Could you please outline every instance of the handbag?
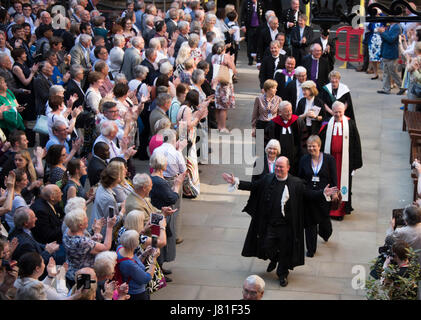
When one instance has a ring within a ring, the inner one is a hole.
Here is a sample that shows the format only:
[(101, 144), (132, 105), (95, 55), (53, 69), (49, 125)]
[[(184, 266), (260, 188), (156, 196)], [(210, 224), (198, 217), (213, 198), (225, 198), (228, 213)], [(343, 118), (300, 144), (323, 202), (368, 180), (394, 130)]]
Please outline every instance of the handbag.
[(44, 115), (39, 115), (37, 118), (34, 128), (32, 130), (37, 133), (47, 135), (49, 134), (48, 127), (48, 117)]
[[(165, 278), (165, 277), (160, 266), (157, 261), (156, 263), (155, 261), (155, 270), (151, 280), (150, 280), (146, 286), (146, 290), (151, 294), (163, 288), (167, 285)], [(153, 262), (153, 258), (150, 254), (144, 261), (145, 271), (148, 272), (150, 267)]]

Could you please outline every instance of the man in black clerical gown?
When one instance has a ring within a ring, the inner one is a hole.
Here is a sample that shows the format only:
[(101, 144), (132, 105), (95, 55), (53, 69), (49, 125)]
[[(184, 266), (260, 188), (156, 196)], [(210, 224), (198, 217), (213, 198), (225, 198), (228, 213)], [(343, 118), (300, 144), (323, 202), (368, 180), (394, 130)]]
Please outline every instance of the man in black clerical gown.
[(274, 174), (267, 174), (262, 178), (253, 183), (239, 180), (231, 174), (223, 173), (224, 180), (236, 188), (251, 191), (249, 200), (243, 211), (247, 212), (252, 218), (242, 252), (242, 256), (271, 260), (267, 269), (268, 273), (275, 269), (280, 280), (280, 285), (284, 287), (288, 284), (287, 278), (289, 271), (296, 267), (304, 264), (304, 241), (303, 212), (304, 197), (317, 200), (337, 192), (337, 187), (331, 188), (327, 187), (323, 190), (306, 192), (303, 180), (288, 174), (290, 168), (288, 158), (282, 156), (277, 159)]

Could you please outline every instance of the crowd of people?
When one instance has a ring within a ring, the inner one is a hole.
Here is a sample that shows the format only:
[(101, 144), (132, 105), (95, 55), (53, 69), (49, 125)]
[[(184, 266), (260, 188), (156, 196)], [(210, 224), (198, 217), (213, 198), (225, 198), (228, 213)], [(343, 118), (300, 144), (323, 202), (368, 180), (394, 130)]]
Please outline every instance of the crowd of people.
[[(236, 66), (240, 44), (245, 38), (249, 66), (256, 63), (262, 94), (256, 98), (251, 115), (253, 134), (263, 129), (265, 142), (264, 171), (253, 175), (252, 182), (242, 181), (227, 173), (223, 178), (236, 188), (252, 191), (245, 210), (253, 217), (242, 254), (271, 260), (267, 272), (277, 269), (281, 286), (286, 286), (289, 270), (304, 263), (304, 232), (308, 258), (316, 253), (318, 234), (327, 242), (332, 232), (331, 219), (340, 220), (352, 211), (351, 200), (352, 176), (362, 165), (361, 146), (349, 88), (341, 80), (341, 74), (335, 70), (335, 43), (327, 29), (316, 36), (300, 8), (299, 0), (291, 0), (291, 7), (283, 11), (260, 0), (244, 0), (240, 9), (231, 4), (220, 8), (212, 1), (172, 1), (166, 12), (141, 0), (127, 0), (125, 11), (104, 13), (97, 9), (98, 0), (47, 1), (15, 0), (9, 7), (0, 7), (0, 185), (3, 189), (0, 200), (1, 232), (0, 257), (2, 261), (0, 294), (2, 299), (149, 300), (150, 294), (170, 284), (172, 271), (163, 265), (176, 259), (176, 245), (183, 242), (182, 222), (183, 198), (196, 198), (200, 193), (199, 163), (208, 163), (208, 131), (215, 128), (220, 134), (229, 134), (226, 111), (236, 108), (234, 85), (240, 80)], [(265, 281), (252, 275), (243, 286), (244, 299), (262, 298)], [(149, 160), (150, 172), (136, 172), (135, 159)], [(407, 67), (408, 75), (417, 75), (418, 66), (414, 63)], [(54, 5), (63, 5), (67, 11), (54, 10)]]
[[(1, 221), (2, 299), (116, 299), (149, 300), (150, 294), (170, 284), (172, 271), (163, 265), (176, 259), (176, 245), (183, 242), (182, 225), (182, 197), (195, 198), (200, 194), (199, 163), (206, 163), (208, 156), (207, 134), (209, 129), (216, 129), (221, 133), (230, 133), (226, 126), (227, 110), (235, 108), (234, 85), (238, 80), (236, 61), (241, 38), (237, 12), (232, 4), (219, 9), (213, 1), (202, 4), (198, 1), (173, 1), (165, 12), (143, 1), (128, 0), (124, 12), (98, 11), (98, 0), (48, 1), (17, 0), (0, 9), (0, 124), (1, 131), (0, 185), (5, 190), (1, 195)], [(137, 172), (134, 159), (149, 160), (150, 172)]]

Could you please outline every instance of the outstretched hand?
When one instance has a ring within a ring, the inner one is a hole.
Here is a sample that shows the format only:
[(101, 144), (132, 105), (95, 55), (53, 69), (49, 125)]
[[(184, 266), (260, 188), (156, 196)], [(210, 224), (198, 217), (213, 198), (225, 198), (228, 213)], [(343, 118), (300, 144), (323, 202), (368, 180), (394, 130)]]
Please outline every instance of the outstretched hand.
[(232, 174), (227, 173), (223, 173), (222, 176), (225, 181), (230, 184), (235, 184), (235, 176)]

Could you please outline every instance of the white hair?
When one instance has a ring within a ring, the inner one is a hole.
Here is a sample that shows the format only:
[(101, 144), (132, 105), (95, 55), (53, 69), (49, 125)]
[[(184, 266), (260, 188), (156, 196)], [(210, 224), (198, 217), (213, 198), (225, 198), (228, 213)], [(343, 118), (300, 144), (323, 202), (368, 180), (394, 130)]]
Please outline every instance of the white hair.
[(49, 90), (49, 95), (52, 96), (53, 96), (60, 92), (64, 92), (66, 90), (62, 87), (64, 86), (58, 85), (52, 85)]
[(139, 45), (143, 39), (142, 37), (138, 36), (134, 37), (133, 37), (130, 42), (131, 42), (132, 46), (136, 48), (140, 47), (139, 46)]
[(39, 281), (34, 281), (25, 279), (21, 279), (21, 283), (23, 283), (23, 285), (18, 288), (16, 292), (15, 299), (16, 300), (47, 300), (47, 295), (45, 291), (45, 288), (43, 283)]
[(81, 209), (76, 209), (71, 211), (65, 215), (64, 222), (69, 229), (73, 232), (75, 232), (79, 231), (80, 227), (80, 226), (84, 221), (87, 216), (85, 210)]
[(164, 141), (164, 143), (169, 143), (175, 146), (176, 140), (176, 134), (174, 130), (170, 129), (163, 129), (165, 130), (161, 130), (160, 133), (163, 137)]
[(281, 147), (279, 141), (276, 139), (270, 139), (265, 148), (265, 152), (267, 153), (269, 148), (276, 148), (277, 150), (277, 156), (281, 154)]
[(336, 107), (341, 107), (345, 109), (345, 107), (344, 103), (341, 103), (343, 102), (336, 100), (338, 101), (335, 101), (332, 105), (332, 110)]
[(93, 267), (98, 278), (104, 278), (113, 274), (115, 267), (117, 263), (117, 256), (116, 252), (112, 251), (105, 251), (98, 253), (95, 257), (95, 259)]
[(265, 283), (264, 281), (260, 276), (256, 275), (251, 275), (247, 277), (244, 283), (245, 285), (246, 283), (253, 286), (256, 286), (259, 291), (262, 292), (263, 292), (265, 287)]
[(135, 230), (126, 230), (122, 235), (120, 239), (120, 242), (123, 247), (129, 251), (132, 251), (136, 249), (139, 245), (139, 233)]
[(106, 137), (110, 135), (113, 130), (118, 130), (117, 124), (113, 121), (111, 120), (107, 120), (109, 121), (104, 121), (101, 125), (100, 131), (102, 135)]
[(279, 110), (281, 110), (286, 107), (289, 106), (293, 107), (292, 106), (292, 105), (289, 101), (285, 100), (284, 100), (280, 103), (279, 108)]
[(266, 21), (270, 22), (269, 21), (270, 17), (275, 16), (276, 16), (274, 11), (272, 10), (267, 10), (265, 14), (265, 17)]
[(115, 34), (114, 37), (113, 42), (114, 46), (118, 46), (125, 41), (125, 39), (123, 35), (119, 34)]
[(140, 174), (138, 172), (133, 178), (133, 185), (136, 190), (140, 189), (151, 183), (151, 179), (148, 174), (144, 173)]
[(166, 61), (167, 62), (162, 63), (159, 70), (161, 74), (168, 75), (173, 69), (173, 67), (170, 62)]
[(86, 34), (81, 34), (79, 40), (81, 44), (85, 44), (90, 43), (88, 42), (92, 40), (92, 37), (90, 35)]
[(307, 70), (302, 66), (298, 66), (297, 68), (296, 66), (295, 72), (296, 74), (307, 73)]
[(149, 43), (149, 47), (155, 49), (157, 49), (161, 47), (161, 42), (159, 38), (153, 38), (151, 39), (150, 39)]
[(150, 166), (152, 169), (159, 170), (163, 170), (166, 168), (167, 162), (167, 158), (164, 154), (164, 153), (158, 151), (153, 153), (150, 159)]
[(75, 197), (68, 199), (64, 208), (65, 215), (72, 211), (77, 209), (86, 210), (86, 201), (84, 198), (80, 197)]

